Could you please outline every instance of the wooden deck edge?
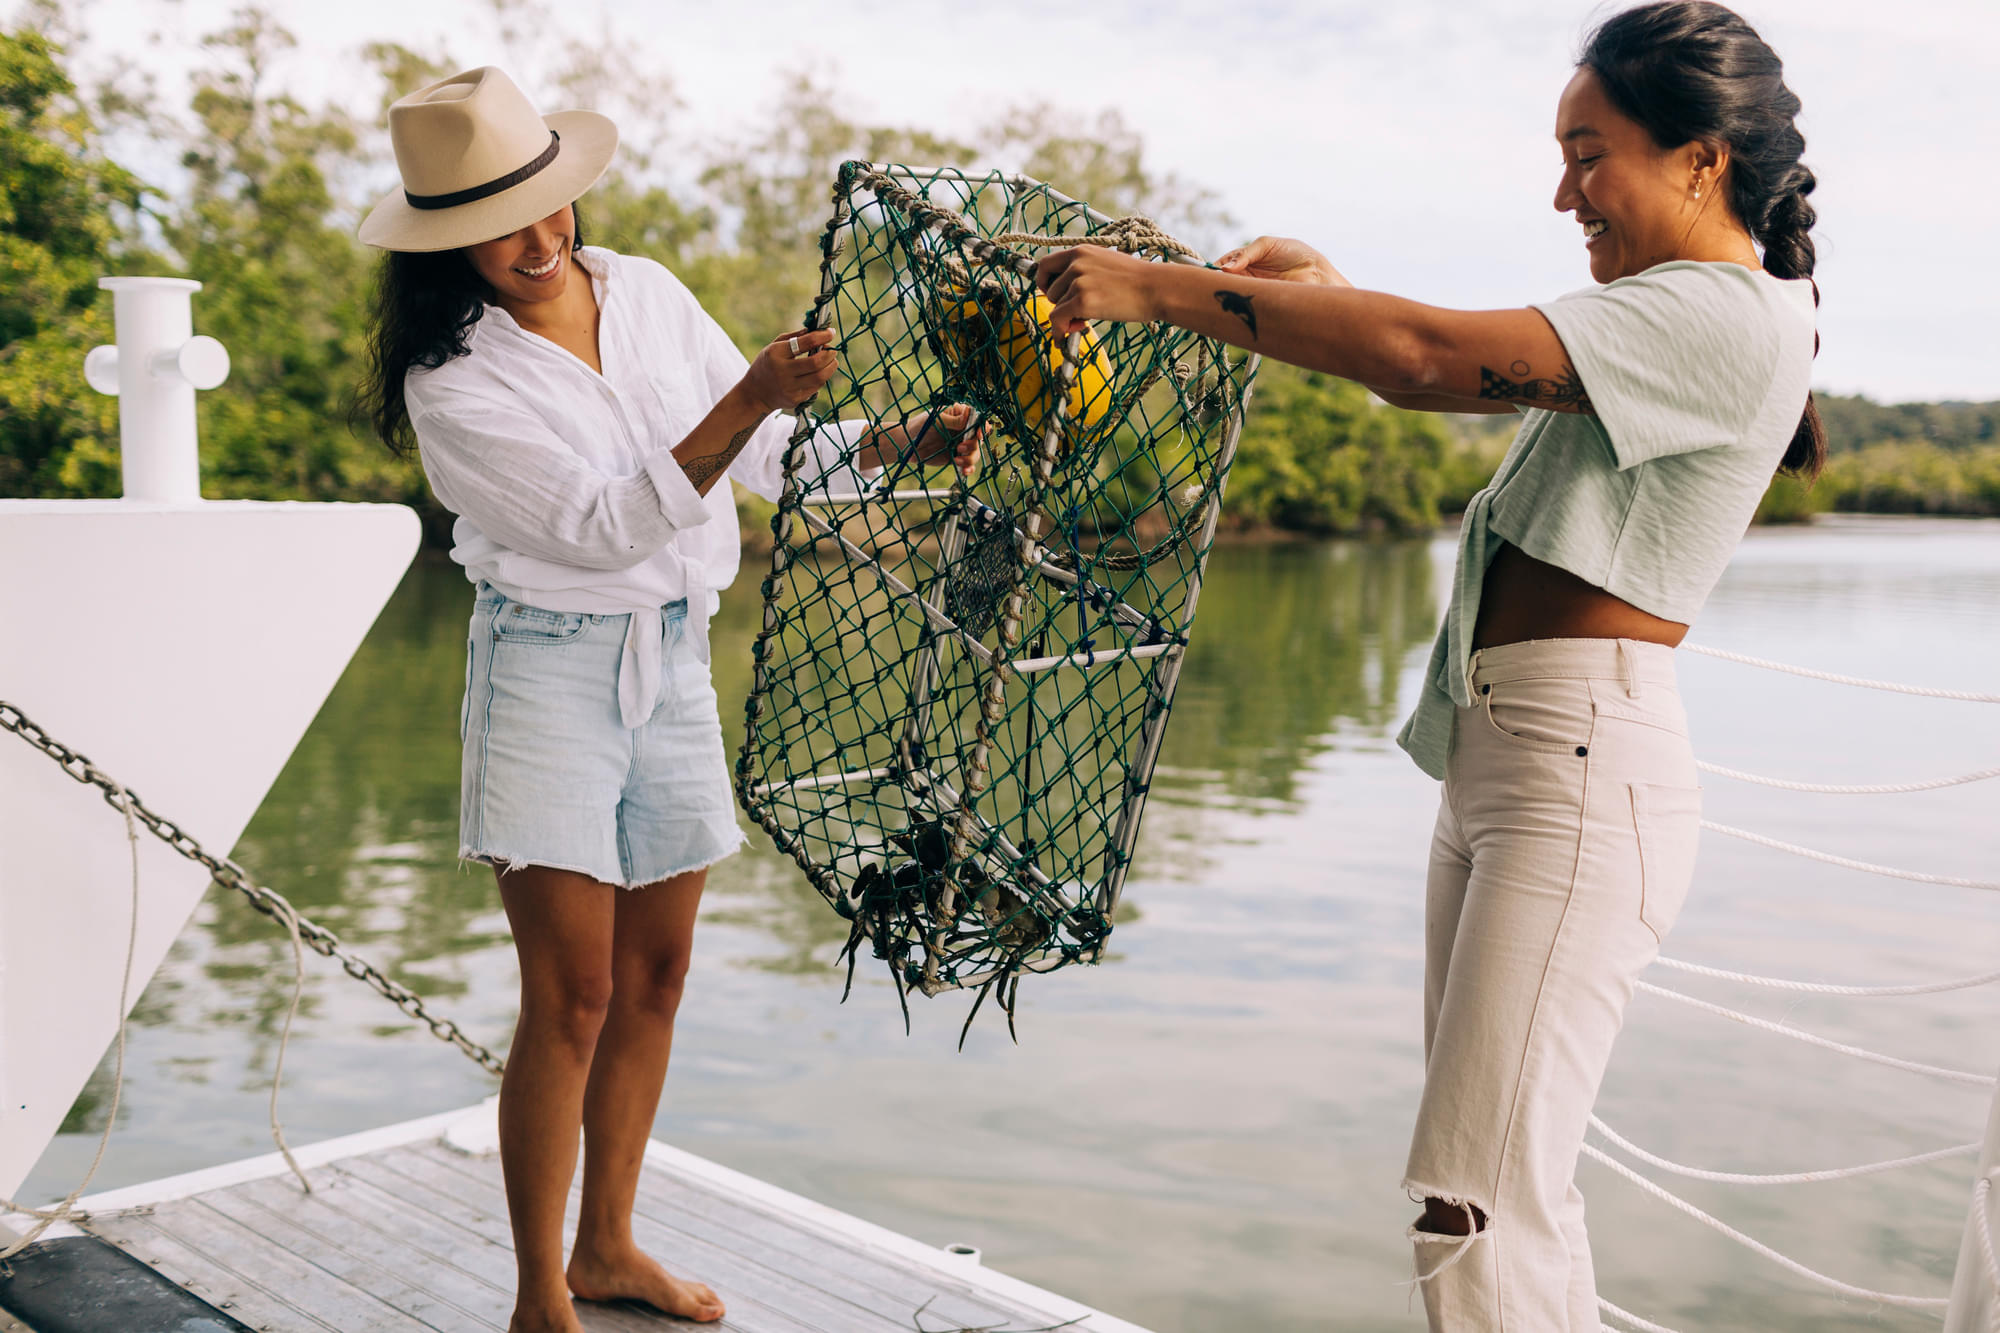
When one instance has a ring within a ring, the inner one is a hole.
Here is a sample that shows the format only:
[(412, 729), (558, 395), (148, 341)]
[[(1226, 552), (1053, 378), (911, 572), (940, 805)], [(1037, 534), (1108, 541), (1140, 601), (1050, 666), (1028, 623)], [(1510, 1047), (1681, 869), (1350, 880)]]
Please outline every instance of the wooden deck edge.
[[(118, 1211), (162, 1203), (258, 1179), (289, 1173), (282, 1153), (274, 1152), (85, 1196), (75, 1206), (93, 1213)], [(303, 1170), (383, 1149), (442, 1138), (455, 1122), (483, 1111), (493, 1098), (484, 1103), (333, 1138), (291, 1150)]]
[[(848, 1241), (922, 1267), (1048, 1315), (1052, 1323), (1075, 1319), (1077, 1333), (1151, 1333), (1139, 1326), (971, 1260), (823, 1204), (653, 1138), (647, 1144), (645, 1160), (649, 1167), (681, 1175)], [(453, 1124), (443, 1137), (455, 1149), (476, 1155), (498, 1150), (497, 1103), (489, 1100)]]
[[(820, 1230), (1047, 1314), (1053, 1322), (1074, 1320), (1077, 1333), (1150, 1333), (1144, 1328), (1034, 1285), (655, 1139), (647, 1143), (646, 1165), (694, 1180)], [(300, 1166), (307, 1169), (393, 1147), (438, 1140), (458, 1151), (480, 1156), (498, 1150), (497, 1096), (475, 1105), (334, 1138), (292, 1150)], [(288, 1172), (283, 1156), (275, 1152), (85, 1196), (76, 1206), (93, 1213), (106, 1213), (154, 1205)], [(48, 1237), (82, 1234), (64, 1223), (45, 1232)]]

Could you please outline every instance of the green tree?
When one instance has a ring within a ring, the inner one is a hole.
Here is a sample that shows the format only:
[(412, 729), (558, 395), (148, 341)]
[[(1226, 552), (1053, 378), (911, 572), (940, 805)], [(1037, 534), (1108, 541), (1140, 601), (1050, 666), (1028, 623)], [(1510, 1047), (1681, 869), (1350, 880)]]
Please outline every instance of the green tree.
[(1378, 403), (1362, 386), (1334, 377), (1267, 361), (1261, 370), (1229, 484), (1228, 513), (1236, 524), (1262, 524), (1315, 533), (1352, 532), (1373, 529), (1412, 533), (1434, 527), (1440, 518), (1447, 469), (1468, 446), (1457, 443), (1442, 424), (1425, 414), (1407, 412)]
[(335, 196), (328, 181), (364, 158), (357, 125), (337, 108), (311, 108), (272, 88), (272, 65), (295, 40), (263, 10), (249, 7), (201, 43), (216, 63), (196, 76), (191, 125), (178, 131), (191, 184), (162, 227), (165, 238), (188, 273), (206, 284), (197, 301), (197, 325), (230, 347), (231, 379), (201, 402), (204, 492), (217, 498), (336, 499), (424, 502), (420, 472), (345, 425), (345, 397), (362, 369), (369, 259), (352, 237), (353, 211)]
[(87, 389), (81, 371), (87, 349), (112, 339), (107, 301), (100, 301), (96, 279), (119, 268), (131, 249), (123, 240), (146, 194), (136, 177), (102, 157), (95, 124), (62, 64), (63, 49), (50, 33), (34, 25), (0, 33), (0, 495), (77, 496), (113, 493), (117, 490), (116, 402)]

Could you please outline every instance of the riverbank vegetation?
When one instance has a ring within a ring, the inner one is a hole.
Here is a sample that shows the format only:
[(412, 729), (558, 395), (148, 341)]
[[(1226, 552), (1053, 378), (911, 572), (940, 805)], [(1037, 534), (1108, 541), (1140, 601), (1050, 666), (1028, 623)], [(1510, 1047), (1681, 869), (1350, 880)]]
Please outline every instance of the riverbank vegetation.
[[(425, 514), (432, 541), (445, 540), (450, 519), (428, 497), (419, 468), (347, 425), (346, 399), (360, 372), (374, 256), (352, 239), (362, 209), (395, 179), (383, 115), (392, 97), (457, 69), (453, 55), (380, 42), (346, 55), (369, 111), (305, 103), (282, 90), (295, 42), (267, 12), (249, 7), (202, 41), (187, 104), (169, 106), (129, 69), (73, 79), (81, 36), (56, 0), (35, 0), (0, 38), (0, 496), (82, 497), (118, 493), (117, 404), (83, 384), (83, 353), (112, 339), (109, 298), (95, 284), (104, 273), (155, 273), (199, 277), (196, 324), (231, 350), (230, 381), (201, 398), (203, 492), (210, 497), (408, 502)], [(824, 80), (795, 76), (761, 131), (739, 142), (693, 146), (675, 132), (679, 108), (668, 81), (637, 66), (611, 33), (594, 43), (544, 41), (559, 25), (532, 0), (492, 0), (494, 34), (514, 75), (546, 106), (594, 106), (614, 116), (624, 133), (619, 163), (584, 201), (589, 239), (667, 262), (746, 348), (795, 323), (812, 297), (828, 184), (843, 159), (991, 162), (1049, 180), (1113, 213), (1147, 212), (1196, 245), (1211, 250), (1240, 230), (1202, 189), (1149, 167), (1140, 138), (1111, 111), (1086, 122), (1047, 106), (1017, 107), (963, 142), (925, 130), (856, 121)], [(1231, 527), (1315, 534), (1424, 531), (1462, 508), (1498, 462), (1512, 418), (1443, 418), (1401, 412), (1334, 378), (1271, 365), (1263, 371), (1230, 486)], [(1817, 487), (1777, 484), (1760, 516), (1778, 522), (1829, 509), (2000, 515), (2000, 404), (1895, 405), (1827, 396), (1820, 403), (1837, 453)], [(745, 507), (751, 532), (768, 509)]]

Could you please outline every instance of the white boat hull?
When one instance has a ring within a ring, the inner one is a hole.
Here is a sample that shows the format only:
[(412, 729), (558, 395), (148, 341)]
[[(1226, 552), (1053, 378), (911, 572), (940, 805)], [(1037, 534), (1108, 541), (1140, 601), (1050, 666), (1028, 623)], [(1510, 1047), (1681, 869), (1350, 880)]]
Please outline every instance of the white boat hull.
[[(0, 501), (0, 697), (218, 854), (232, 848), (403, 574), (420, 536), (414, 512), (400, 506), (229, 502), (158, 506), (125, 501)], [(131, 907), (132, 860), (123, 818), (95, 788), (76, 781), (16, 736), (0, 733), (0, 1198), (13, 1196), (114, 1038)], [(128, 1001), (134, 1004), (210, 883), (207, 872), (140, 829), (138, 940)], [(282, 886), (284, 867), (250, 867)]]

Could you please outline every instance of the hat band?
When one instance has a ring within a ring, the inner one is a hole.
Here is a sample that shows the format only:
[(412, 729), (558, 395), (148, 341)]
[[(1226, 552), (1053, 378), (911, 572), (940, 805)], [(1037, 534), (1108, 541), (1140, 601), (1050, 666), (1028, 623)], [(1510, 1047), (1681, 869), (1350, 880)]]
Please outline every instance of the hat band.
[(523, 167), (486, 183), (456, 192), (434, 195), (420, 195), (404, 190), (409, 206), (422, 210), (436, 210), (454, 207), (482, 200), (528, 180), (556, 159), (560, 145), (559, 134), (551, 130), (549, 144), (541, 154)]

